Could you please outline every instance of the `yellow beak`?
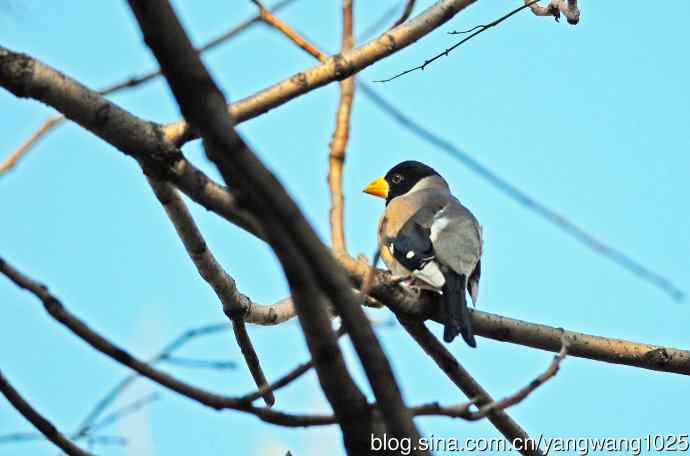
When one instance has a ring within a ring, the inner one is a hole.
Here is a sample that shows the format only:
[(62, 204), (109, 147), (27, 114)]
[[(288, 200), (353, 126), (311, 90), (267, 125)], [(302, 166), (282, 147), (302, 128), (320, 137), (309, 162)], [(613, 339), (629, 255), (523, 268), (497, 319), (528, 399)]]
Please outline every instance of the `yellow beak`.
[(384, 177), (379, 177), (370, 183), (363, 191), (366, 193), (383, 198), (387, 198), (389, 190), (389, 186)]

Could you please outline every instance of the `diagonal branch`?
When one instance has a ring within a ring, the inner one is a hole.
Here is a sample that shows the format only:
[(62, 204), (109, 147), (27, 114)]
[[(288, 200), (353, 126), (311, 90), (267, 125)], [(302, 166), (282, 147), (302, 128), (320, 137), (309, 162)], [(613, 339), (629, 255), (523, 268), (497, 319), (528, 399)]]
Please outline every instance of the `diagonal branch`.
[(263, 407), (256, 407), (235, 397), (225, 396), (213, 393), (186, 383), (138, 359), (90, 328), (82, 321), (66, 309), (60, 301), (48, 291), (47, 287), (24, 275), (0, 258), (0, 272), (9, 278), (17, 286), (30, 292), (40, 299), (49, 315), (62, 324), (74, 334), (96, 350), (158, 384), (209, 407), (217, 410), (230, 409), (245, 412), (253, 415), (266, 422), (289, 427), (301, 427), (328, 424), (332, 424), (332, 417), (321, 415), (293, 415)]
[[(569, 331), (564, 331), (570, 342), (568, 352), (571, 356), (653, 370), (690, 375), (690, 351)], [(471, 310), (473, 326), (477, 335), (500, 341), (513, 343), (554, 352), (559, 352), (564, 329), (540, 324), (527, 322), (477, 310)], [(401, 287), (391, 279), (391, 273), (377, 269), (370, 292), (371, 296), (391, 309), (394, 313), (418, 320), (432, 319), (439, 322), (444, 322), (436, 297), (431, 293), (415, 294)], [(346, 258), (341, 258), (354, 284), (361, 284), (369, 271), (368, 265), (364, 262)]]
[(410, 16), (415, 6), (416, 0), (406, 0), (405, 3), (404, 8), (400, 16), (390, 28), (392, 29), (404, 23)]
[(74, 444), (61, 433), (56, 427), (33, 408), (7, 380), (0, 370), (0, 391), (14, 407), (19, 412), (37, 429), (49, 440), (68, 454), (79, 456), (91, 456), (91, 453), (83, 450)]
[[(329, 186), (331, 199), (330, 218), (332, 248), (336, 256), (347, 254), (347, 250), (345, 238), (344, 217), (343, 170), (346, 154), (346, 149), (349, 136), (350, 120), (355, 89), (355, 80), (353, 76), (340, 81), (340, 99), (336, 115), (336, 123), (330, 145), (330, 152), (328, 160), (328, 170), (327, 181)], [(352, 0), (343, 0), (343, 24), (341, 52), (345, 52), (352, 49), (354, 43), (353, 36), (353, 9)]]
[(197, 203), (261, 238), (261, 230), (254, 217), (238, 208), (235, 196), (227, 189), (210, 180), (204, 173), (185, 159), (179, 149), (165, 140), (161, 126), (135, 116), (69, 77), (35, 59), (0, 46), (0, 85), (19, 98), (30, 97), (51, 106), (73, 121), (139, 162), (146, 174), (173, 183)]
[(267, 8), (263, 4), (260, 0), (251, 0), (259, 9), (259, 15), (262, 21), (278, 30), (285, 35), (301, 48), (305, 51), (323, 62), (325, 58), (318, 50), (305, 40), (303, 39), (297, 34), (285, 23), (276, 16)]
[(569, 341), (566, 336), (562, 336), (561, 348), (553, 359), (547, 370), (537, 377), (527, 385), (511, 395), (505, 398), (495, 402), (481, 406), (477, 412), (471, 412), (469, 419), (473, 421), (481, 419), (489, 415), (512, 406), (521, 402), (535, 390), (556, 375), (560, 367), (560, 363), (567, 355), (569, 345)]
[[(250, 299), (240, 293), (233, 278), (228, 274), (216, 260), (206, 243), (183, 200), (174, 188), (169, 184), (149, 177), (148, 181), (153, 190), (174, 226), (189, 256), (192, 260), (202, 278), (212, 287), (222, 304), (224, 313), (232, 322), (235, 337), (256, 385), (260, 388), (268, 384), (255, 350), (247, 332), (243, 319), (249, 308)], [(270, 407), (276, 402), (273, 395), (269, 390), (264, 397), (265, 403)]]
[[(412, 44), (452, 18), (476, 0), (439, 0), (416, 17), (405, 23), (354, 49), (328, 58), (325, 62), (298, 73), (254, 95), (238, 101), (228, 106), (228, 110), (235, 122), (239, 123), (258, 116), (297, 97), (336, 80), (344, 79), (388, 56)], [(198, 134), (192, 130), (183, 119), (163, 126), (165, 138), (174, 144), (180, 145), (197, 138)]]
[[(242, 206), (256, 216), (284, 269), (308, 346), (312, 354), (317, 360), (317, 374), (328, 399), (333, 407), (342, 429), (346, 447), (350, 453), (360, 453), (369, 445), (368, 438), (373, 429), (365, 397), (353, 382), (345, 365), (326, 311), (328, 297), (339, 313), (353, 340), (357, 340), (358, 334), (352, 327), (352, 311), (360, 313), (367, 328), (372, 331), (360, 306), (356, 304), (348, 282), (304, 218), (296, 205), (275, 178), (256, 157), (234, 130), (232, 120), (226, 110), (225, 99), (204, 66), (168, 2), (163, 0), (152, 2), (130, 0), (130, 5), (142, 30), (145, 41), (157, 59), (185, 118), (202, 137), (207, 156), (218, 168), (226, 183), (231, 181), (241, 194)], [(386, 421), (395, 435), (403, 434), (396, 426), (400, 418)], [(340, 281), (334, 284), (322, 280), (336, 275)], [(328, 259), (332, 264), (319, 264), (316, 259)], [(317, 253), (318, 258), (310, 258), (309, 253)]]
[[(14, 151), (8, 155), (6, 159), (0, 164), (0, 175), (14, 167), (19, 159), (25, 154), (44, 136), (50, 131), (62, 123), (66, 118), (62, 115), (50, 117), (23, 143)], [(213, 48), (244, 31), (254, 24), (262, 20), (262, 15), (257, 15), (240, 23), (218, 36), (210, 40), (199, 48), (199, 52), (204, 52)], [(160, 75), (160, 69), (156, 69), (111, 85), (100, 90), (99, 93), (105, 96), (119, 91), (123, 89), (137, 86), (153, 79)], [(277, 12), (296, 0), (281, 0), (272, 7), (272, 10)]]
[(51, 116), (26, 140), (14, 151), (8, 155), (4, 161), (0, 165), (0, 175), (12, 169), (21, 158), (51, 129), (58, 124), (65, 118), (62, 116)]
[[(375, 81), (373, 82), (383, 83), (391, 81), (417, 70), (424, 70), (428, 65), (445, 56), (446, 57), (454, 50), (466, 42), (488, 29), (497, 25), (516, 14), (524, 9), (529, 7), (537, 2), (539, 0), (528, 0), (526, 4), (513, 10), (488, 24), (476, 27), (466, 32), (476, 30), (468, 36), (457, 43), (432, 57), (426, 60), (421, 64), (415, 67), (403, 71), (389, 78)], [(452, 34), (467, 33), (465, 32), (450, 32)]]
[[(456, 386), (469, 398), (473, 400), (475, 404), (481, 407), (495, 402), (490, 395), (457, 360), (448, 350), (426, 327), (423, 322), (412, 320), (399, 316), (398, 319), (406, 330)], [(505, 438), (512, 442), (518, 441), (527, 442), (531, 441), (527, 433), (504, 410), (496, 410), (486, 414), (488, 419)], [(542, 456), (541, 451), (525, 448), (521, 453), (527, 456)]]

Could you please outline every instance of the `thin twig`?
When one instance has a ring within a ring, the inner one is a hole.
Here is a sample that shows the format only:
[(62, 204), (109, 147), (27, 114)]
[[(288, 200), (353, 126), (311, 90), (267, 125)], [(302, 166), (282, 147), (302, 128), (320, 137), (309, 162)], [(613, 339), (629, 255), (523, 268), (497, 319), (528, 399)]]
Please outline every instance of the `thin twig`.
[[(346, 254), (347, 250), (345, 237), (344, 218), (343, 172), (350, 127), (350, 119), (355, 89), (355, 80), (352, 76), (339, 82), (340, 92), (340, 99), (336, 114), (335, 126), (330, 145), (330, 152), (328, 158), (328, 169), (327, 180), (330, 192), (331, 204), (329, 218), (331, 230), (332, 247), (336, 256)], [(353, 9), (352, 0), (343, 0), (342, 12), (342, 19), (343, 27), (341, 45), (341, 53), (352, 49), (354, 43), (353, 36)]]
[[(225, 271), (215, 258), (204, 239), (189, 210), (176, 189), (167, 183), (148, 177), (148, 181), (157, 198), (165, 210), (185, 248), (188, 255), (196, 267), (199, 274), (212, 288), (221, 302), (224, 313), (232, 322), (235, 338), (257, 387), (266, 385), (267, 381), (243, 320), (249, 310), (250, 299), (240, 293), (233, 278)], [(269, 407), (275, 403), (275, 399), (272, 394), (268, 394), (263, 398)]]
[(152, 403), (160, 399), (160, 395), (154, 392), (143, 397), (107, 415), (89, 427), (88, 432), (90, 433), (95, 430), (101, 429), (137, 412)]
[[(472, 402), (479, 406), (487, 405), (494, 402), (492, 397), (474, 378), (447, 349), (428, 329), (423, 322), (409, 319), (397, 315), (400, 322), (408, 333), (447, 376)], [(488, 414), (488, 419), (497, 430), (507, 439), (512, 442), (516, 441), (531, 442), (528, 433), (504, 411), (496, 411)], [(524, 447), (520, 452), (525, 456), (544, 456), (540, 451)]]
[(221, 370), (227, 370), (236, 369), (237, 363), (230, 361), (207, 360), (172, 356), (167, 356), (161, 360), (165, 363), (178, 366), (190, 368)]
[[(554, 356), (553, 360), (545, 371), (524, 387), (503, 399), (497, 401), (493, 401), (480, 406), (477, 411), (473, 411), (471, 407), (483, 401), (481, 397), (472, 400), (466, 403), (448, 407), (433, 403), (411, 408), (415, 416), (429, 415), (438, 416), (444, 416), (454, 418), (459, 418), (470, 421), (477, 421), (495, 413), (504, 411), (509, 408), (521, 402), (539, 387), (557, 374), (561, 361), (566, 357), (568, 344), (567, 340), (564, 336), (562, 347), (558, 354)], [(524, 452), (529, 453), (530, 449)], [(539, 451), (536, 447), (534, 450)]]
[(503, 16), (488, 24), (481, 26), (478, 30), (442, 52), (429, 59), (425, 60), (422, 64), (399, 73), (389, 78), (381, 80), (376, 80), (373, 82), (382, 83), (391, 81), (414, 71), (419, 70), (424, 70), (428, 65), (444, 56), (448, 56), (450, 52), (479, 34), (490, 28), (495, 26), (533, 4), (539, 0), (532, 0), (531, 2), (513, 10)]
[(416, 0), (406, 0), (405, 5), (400, 17), (398, 18), (390, 28), (391, 29), (400, 25), (404, 23), (410, 16), (415, 6)]
[[(92, 425), (107, 408), (111, 404), (141, 375), (134, 373), (126, 376), (105, 394), (94, 406), (81, 423), (76, 433), (77, 436), (84, 435)], [(167, 344), (159, 353), (152, 358), (148, 360), (148, 364), (154, 365), (169, 356), (195, 338), (215, 334), (222, 331), (227, 331), (231, 328), (226, 322), (222, 324), (213, 324), (187, 330)]]
[(0, 258), (0, 272), (9, 278), (17, 286), (30, 292), (40, 300), (48, 314), (67, 328), (75, 335), (101, 353), (158, 384), (209, 407), (217, 410), (230, 409), (251, 414), (269, 423), (290, 427), (300, 427), (333, 424), (333, 417), (326, 415), (302, 415), (290, 414), (274, 410), (267, 407), (257, 407), (242, 401), (235, 397), (216, 394), (184, 382), (172, 376), (155, 368), (150, 364), (142, 361), (121, 348), (90, 328), (82, 321), (66, 309), (62, 303), (48, 291), (47, 287), (35, 281), (17, 270)]
[(261, 19), (267, 24), (278, 30), (286, 36), (301, 48), (322, 62), (323, 62), (328, 58), (309, 43), (301, 38), (299, 34), (295, 33), (293, 29), (288, 26), (283, 21), (278, 18), (258, 0), (251, 0), (259, 9)]
[[(268, 392), (273, 392), (289, 384), (303, 375), (315, 366), (315, 361), (313, 358), (297, 366), (289, 372), (275, 381), (268, 385), (263, 386), (256, 391), (245, 395), (239, 398), (239, 400), (251, 403)], [(340, 326), (336, 332), (338, 338), (344, 335), (345, 333), (343, 326)]]
[[(8, 171), (15, 166), (19, 159), (25, 154), (46, 134), (65, 120), (63, 115), (48, 117), (41, 126), (23, 143), (14, 151), (8, 155), (0, 165), (0, 175)], [(199, 48), (199, 52), (204, 52), (213, 48), (244, 31), (254, 24), (262, 20), (262, 15), (259, 14), (236, 25), (220, 35), (210, 40)], [(127, 88), (131, 88), (152, 80), (160, 75), (160, 69), (156, 69), (137, 76), (131, 77), (123, 81), (115, 83), (100, 90), (99, 93), (105, 96)], [(296, 0), (281, 0), (268, 10), (277, 12)]]
[(554, 356), (552, 361), (547, 370), (537, 377), (527, 385), (513, 394), (501, 400), (481, 406), (477, 412), (470, 412), (469, 419), (475, 421), (483, 418), (497, 411), (501, 411), (521, 402), (535, 390), (557, 374), (562, 360), (566, 357), (569, 346), (569, 341), (565, 334), (562, 338), (562, 343), (560, 351)]
[(7, 380), (0, 370), (0, 391), (15, 409), (21, 414), (38, 430), (49, 440), (68, 454), (79, 456), (92, 456), (90, 453), (78, 447), (63, 435), (56, 427), (33, 408)]
[(4, 161), (0, 165), (0, 175), (8, 171), (15, 166), (21, 157), (25, 154), (53, 127), (61, 122), (65, 118), (62, 116), (51, 116), (23, 143), (14, 151), (8, 155)]
[(366, 27), (364, 31), (358, 34), (357, 41), (361, 42), (368, 41), (371, 37), (380, 33), (384, 28), (399, 9), (399, 5), (394, 3), (386, 10), (376, 20), (372, 21), (370, 25)]

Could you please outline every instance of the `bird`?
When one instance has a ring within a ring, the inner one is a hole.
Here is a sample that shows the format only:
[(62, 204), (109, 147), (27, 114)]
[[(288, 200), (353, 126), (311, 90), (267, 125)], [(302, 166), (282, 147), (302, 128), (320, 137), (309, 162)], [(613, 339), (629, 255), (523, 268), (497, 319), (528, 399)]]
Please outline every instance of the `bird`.
[(451, 192), (447, 181), (431, 167), (418, 161), (409, 160), (397, 164), (384, 175), (374, 180), (364, 188), (363, 192), (385, 199), (385, 208), (378, 225), (377, 235), (381, 257), (390, 271), (407, 285), (423, 289), (428, 289), (440, 294), (445, 318), (443, 338), (449, 344), (459, 333), (470, 347), (476, 347), (466, 295), (467, 289), (475, 306), (478, 297), (483, 241), (481, 225), (471, 211), (460, 202)]

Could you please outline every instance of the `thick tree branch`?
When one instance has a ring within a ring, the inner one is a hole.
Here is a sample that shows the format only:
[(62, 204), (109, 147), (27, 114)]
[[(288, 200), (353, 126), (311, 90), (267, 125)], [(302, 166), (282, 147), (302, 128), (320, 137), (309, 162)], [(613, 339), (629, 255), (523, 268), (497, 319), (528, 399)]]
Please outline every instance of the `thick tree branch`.
[[(66, 118), (62, 115), (50, 117), (23, 143), (14, 151), (8, 155), (4, 161), (0, 164), (0, 175), (14, 167), (19, 159), (25, 154), (44, 136), (50, 131), (62, 123)], [(244, 31), (254, 24), (263, 20), (262, 15), (257, 15), (234, 26), (225, 32), (207, 42), (199, 48), (199, 52), (204, 52), (213, 48)], [(159, 68), (148, 72), (111, 85), (100, 90), (99, 93), (104, 96), (114, 93), (126, 88), (130, 88), (139, 85), (155, 78), (161, 74)], [(281, 0), (272, 7), (272, 11), (277, 12), (296, 0)]]
[[(322, 291), (321, 277), (331, 271), (337, 271), (335, 264), (322, 267), (306, 254), (315, 246), (332, 261), (332, 257), (320, 243), (295, 204), (274, 177), (259, 161), (234, 131), (232, 121), (225, 108), (225, 99), (208, 73), (167, 1), (146, 2), (129, 0), (143, 33), (145, 42), (152, 50), (159, 63), (185, 118), (203, 138), (207, 155), (217, 166), (226, 183), (232, 181), (241, 193), (240, 202), (259, 219), (269, 242), (281, 261), (310, 351), (317, 360), (317, 372), (325, 393), (333, 407), (342, 429), (346, 447), (350, 453), (358, 453), (368, 446), (367, 438), (372, 431), (370, 416), (364, 396), (351, 379), (343, 360), (326, 311), (326, 297)], [(338, 293), (354, 296), (345, 277), (341, 276), (343, 280), (329, 294), (354, 340), (357, 336), (347, 324), (348, 318), (347, 310), (341, 305)], [(360, 306), (352, 303), (352, 308), (364, 315)], [(390, 421), (389, 425), (396, 434), (395, 421)], [(324, 350), (330, 355), (324, 358)]]
[(18, 97), (30, 97), (51, 106), (76, 123), (90, 131), (122, 152), (133, 157), (140, 163), (147, 174), (173, 183), (197, 203), (225, 218), (229, 221), (260, 237), (262, 232), (252, 215), (238, 209), (235, 197), (228, 189), (216, 184), (184, 158), (179, 149), (165, 140), (160, 125), (140, 119), (74, 80), (37, 60), (23, 54), (16, 53), (0, 46), (0, 85)]
[[(659, 371), (690, 375), (690, 352), (673, 348), (587, 334), (566, 330), (565, 334), (570, 342), (568, 353), (571, 356)], [(497, 340), (555, 352), (560, 351), (563, 329), (514, 319), (477, 310), (472, 310), (473, 328), (477, 335)], [(433, 319), (440, 322), (444, 321), (434, 295), (430, 293), (413, 294), (392, 281), (390, 272), (377, 270), (370, 293), (372, 297), (386, 305), (397, 314), (420, 320)], [(354, 283), (360, 284), (369, 270), (367, 263), (342, 257), (343, 263)]]
[[(344, 79), (388, 56), (412, 44), (447, 21), (476, 0), (440, 0), (423, 12), (409, 21), (350, 51), (329, 57), (327, 61), (301, 72), (254, 95), (231, 104), (228, 109), (234, 121), (238, 123), (251, 119), (308, 92), (331, 82)], [(183, 119), (163, 126), (166, 139), (175, 144), (182, 144), (199, 137)]]
[(56, 427), (33, 408), (7, 380), (0, 370), (0, 391), (14, 407), (19, 412), (37, 429), (49, 440), (69, 455), (84, 456), (91, 456), (91, 453), (83, 450), (74, 444), (61, 433)]
[(331, 424), (333, 419), (329, 416), (317, 415), (293, 415), (263, 407), (257, 407), (235, 397), (225, 396), (213, 393), (183, 382), (172, 376), (153, 367), (149, 364), (138, 359), (93, 330), (64, 307), (60, 301), (49, 292), (47, 287), (29, 278), (11, 266), (7, 262), (0, 258), (0, 272), (6, 276), (19, 287), (30, 292), (42, 301), (45, 309), (51, 316), (96, 350), (160, 385), (207, 406), (217, 410), (230, 409), (244, 412), (254, 415), (264, 421), (274, 424), (290, 427), (298, 427)]
[[(491, 396), (456, 359), (448, 350), (426, 327), (423, 322), (414, 320), (399, 316), (399, 320), (406, 330), (456, 386), (479, 407), (486, 406), (495, 402)], [(518, 441), (527, 442), (531, 441), (528, 435), (517, 422), (515, 422), (504, 410), (497, 410), (487, 414), (489, 420), (504, 437), (512, 442)], [(539, 450), (532, 448), (524, 448), (520, 453), (526, 456), (544, 456)]]
[[(168, 215), (184, 245), (185, 249), (192, 260), (202, 278), (212, 287), (222, 304), (224, 313), (232, 322), (235, 337), (243, 355), (246, 363), (255, 382), (259, 388), (267, 385), (266, 378), (260, 365), (259, 359), (247, 332), (243, 318), (249, 308), (250, 299), (240, 293), (233, 278), (228, 274), (216, 260), (206, 243), (183, 200), (174, 188), (169, 184), (149, 177), (148, 181), (156, 196)], [(265, 403), (270, 407), (276, 402), (273, 395), (269, 390), (264, 397)]]

